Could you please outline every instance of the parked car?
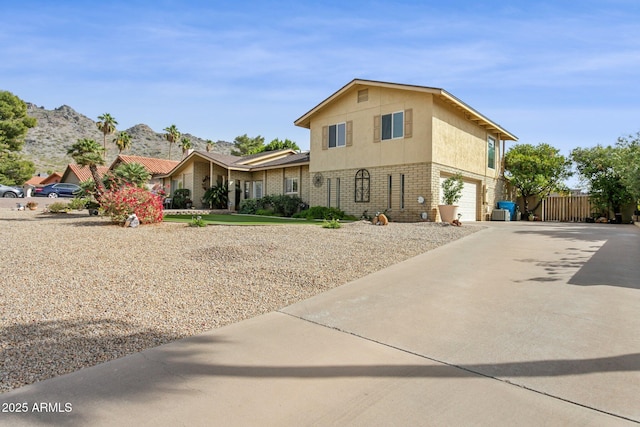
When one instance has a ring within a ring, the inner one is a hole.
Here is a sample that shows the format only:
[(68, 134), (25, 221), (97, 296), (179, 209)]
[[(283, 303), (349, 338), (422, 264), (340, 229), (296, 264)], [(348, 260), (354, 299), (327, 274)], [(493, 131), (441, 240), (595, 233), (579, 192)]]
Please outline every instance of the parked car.
[(53, 183), (55, 184), (50, 184), (43, 187), (36, 187), (33, 195), (35, 196), (55, 198), (60, 197), (74, 197), (76, 192), (80, 191), (80, 186), (75, 184), (67, 183)]
[(20, 198), (24, 197), (24, 193), (22, 189), (22, 188), (17, 187), (13, 187), (0, 184), (0, 197), (9, 198), (16, 198), (20, 197)]

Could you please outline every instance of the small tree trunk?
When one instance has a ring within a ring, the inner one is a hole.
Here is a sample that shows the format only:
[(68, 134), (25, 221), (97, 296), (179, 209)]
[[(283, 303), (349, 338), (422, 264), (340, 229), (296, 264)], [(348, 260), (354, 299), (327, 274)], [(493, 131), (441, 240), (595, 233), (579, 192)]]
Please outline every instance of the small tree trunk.
[(104, 188), (101, 181), (97, 168), (98, 167), (94, 164), (90, 164), (89, 167), (92, 176), (94, 181), (95, 189), (95, 194), (96, 200), (100, 203), (102, 196), (104, 192)]

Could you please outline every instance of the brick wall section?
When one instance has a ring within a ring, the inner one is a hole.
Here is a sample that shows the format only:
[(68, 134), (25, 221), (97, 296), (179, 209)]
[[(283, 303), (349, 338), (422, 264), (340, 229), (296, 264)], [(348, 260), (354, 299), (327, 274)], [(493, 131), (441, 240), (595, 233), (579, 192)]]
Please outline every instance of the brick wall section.
[[(437, 206), (440, 202), (440, 177), (460, 172), (467, 181), (477, 183), (477, 220), (488, 220), (491, 209), (501, 197), (501, 185), (494, 179), (433, 163), (417, 163), (413, 164), (367, 168), (370, 175), (370, 199), (368, 203), (355, 201), (355, 177), (358, 169), (350, 169), (322, 172), (325, 181), (320, 188), (310, 185), (310, 206), (327, 206), (327, 180), (331, 179), (331, 206), (336, 206), (336, 178), (340, 178), (340, 209), (359, 218), (366, 209), (369, 215), (385, 211), (388, 206), (388, 177), (392, 176), (391, 207), (387, 212), (392, 221), (405, 222), (413, 222), (421, 220), (421, 213), (426, 212), (430, 221), (439, 221)], [(404, 173), (405, 178), (404, 193), (404, 209), (401, 208), (401, 177)], [(483, 185), (487, 188), (486, 203), (484, 205)], [(422, 205), (418, 201), (419, 196), (425, 200)]]

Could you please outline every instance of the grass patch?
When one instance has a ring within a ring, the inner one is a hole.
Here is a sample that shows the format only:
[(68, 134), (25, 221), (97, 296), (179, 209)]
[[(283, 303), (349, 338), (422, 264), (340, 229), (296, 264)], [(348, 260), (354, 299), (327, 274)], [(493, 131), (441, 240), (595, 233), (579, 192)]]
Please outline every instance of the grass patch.
[[(270, 217), (252, 215), (234, 214), (209, 214), (207, 215), (199, 215), (202, 221), (209, 225), (288, 225), (292, 224), (301, 225), (321, 225), (321, 222), (302, 219)], [(188, 223), (192, 222), (193, 215), (174, 215), (170, 214), (164, 216), (164, 221), (169, 222)]]

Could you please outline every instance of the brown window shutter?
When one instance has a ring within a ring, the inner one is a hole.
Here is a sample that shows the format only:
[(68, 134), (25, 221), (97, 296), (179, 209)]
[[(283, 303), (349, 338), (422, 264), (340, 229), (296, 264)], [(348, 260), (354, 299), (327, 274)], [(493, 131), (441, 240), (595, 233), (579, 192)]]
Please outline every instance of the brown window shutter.
[(412, 136), (413, 124), (413, 110), (411, 109), (407, 109), (404, 113), (405, 122), (404, 125), (405, 126), (404, 133), (404, 137), (407, 138), (411, 138)]
[(327, 150), (328, 148), (328, 126), (323, 126), (322, 129), (322, 148), (323, 150)]
[(352, 146), (353, 144), (353, 122), (351, 121), (347, 121), (346, 124), (346, 146)]
[(374, 129), (373, 142), (376, 143), (381, 141), (381, 117), (380, 115), (376, 115), (375, 117), (374, 115)]

